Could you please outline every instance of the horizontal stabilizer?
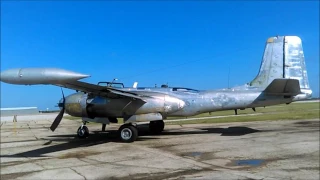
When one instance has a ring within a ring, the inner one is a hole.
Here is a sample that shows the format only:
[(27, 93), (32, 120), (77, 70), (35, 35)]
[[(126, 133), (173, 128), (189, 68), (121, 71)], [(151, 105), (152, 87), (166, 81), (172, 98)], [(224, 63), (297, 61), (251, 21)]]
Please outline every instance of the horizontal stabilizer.
[(295, 79), (274, 79), (267, 87), (264, 91), (266, 94), (275, 95), (289, 95), (293, 96), (301, 93), (300, 85), (299, 84), (299, 80)]

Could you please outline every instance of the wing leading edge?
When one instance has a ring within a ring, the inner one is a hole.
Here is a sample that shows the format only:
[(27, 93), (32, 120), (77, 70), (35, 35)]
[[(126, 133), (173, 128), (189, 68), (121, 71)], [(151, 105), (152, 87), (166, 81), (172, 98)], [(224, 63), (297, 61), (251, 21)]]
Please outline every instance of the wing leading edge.
[(121, 96), (139, 99), (143, 101), (142, 97), (137, 94), (117, 89), (110, 87), (102, 86), (84, 82), (78, 80), (91, 76), (89, 75), (83, 74), (62, 69), (54, 68), (14, 68), (16, 69), (11, 69), (1, 72), (1, 81), (11, 84), (28, 85), (54, 85), (71, 89), (80, 91), (94, 94), (107, 97), (117, 96)]

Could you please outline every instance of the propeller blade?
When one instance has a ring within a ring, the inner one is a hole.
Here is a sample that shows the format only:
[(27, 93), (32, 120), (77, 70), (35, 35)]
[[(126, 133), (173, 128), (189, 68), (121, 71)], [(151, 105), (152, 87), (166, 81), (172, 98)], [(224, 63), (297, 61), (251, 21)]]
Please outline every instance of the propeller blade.
[(62, 94), (64, 100), (65, 98), (64, 93), (62, 88), (61, 89)]
[(63, 99), (62, 103), (58, 103), (58, 106), (61, 107), (62, 107), (61, 110), (58, 115), (53, 122), (50, 128), (53, 131), (57, 128), (61, 121), (65, 110), (65, 98), (64, 93), (62, 87), (61, 90)]
[(65, 108), (64, 110), (64, 107), (63, 107), (56, 118), (55, 119), (52, 124), (50, 128), (53, 132), (54, 131), (60, 123), (62, 119), (64, 112)]

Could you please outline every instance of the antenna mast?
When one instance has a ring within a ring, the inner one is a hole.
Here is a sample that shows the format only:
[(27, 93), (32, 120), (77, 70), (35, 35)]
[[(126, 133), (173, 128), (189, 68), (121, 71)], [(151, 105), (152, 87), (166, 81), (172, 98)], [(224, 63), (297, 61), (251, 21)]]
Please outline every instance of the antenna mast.
[(228, 74), (228, 89), (230, 89), (229, 83), (230, 79), (230, 67), (229, 65)]

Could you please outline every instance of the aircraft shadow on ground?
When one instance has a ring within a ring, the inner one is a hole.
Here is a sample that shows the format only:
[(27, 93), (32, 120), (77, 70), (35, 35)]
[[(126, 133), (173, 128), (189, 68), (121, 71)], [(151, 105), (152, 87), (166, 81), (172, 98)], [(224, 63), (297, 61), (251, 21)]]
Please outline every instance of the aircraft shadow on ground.
[(163, 134), (170, 135), (177, 135), (182, 134), (180, 135), (189, 134), (221, 134), (221, 136), (240, 136), (252, 133), (260, 132), (262, 131), (246, 127), (231, 127), (227, 128), (203, 128), (199, 129), (203, 132), (167, 132), (163, 132)]
[[(97, 145), (104, 144), (111, 142), (120, 142), (118, 138), (117, 137), (117, 131), (109, 131), (105, 132), (92, 132), (87, 139), (80, 139), (75, 135), (77, 134), (56, 135), (52, 136), (48, 136), (48, 138), (44, 138), (40, 139), (43, 140), (48, 141), (43, 144), (44, 147), (37, 149), (19, 153), (11, 155), (1, 155), (0, 157), (34, 157), (46, 157), (48, 153), (52, 153), (71, 149), (78, 148), (88, 147)], [(151, 137), (142, 137), (136, 140), (138, 141), (142, 141), (150, 139), (155, 139)], [(65, 142), (55, 145), (51, 145), (55, 142)]]
[[(111, 142), (120, 142), (118, 138), (118, 134), (116, 130), (110, 130), (105, 132), (97, 131), (92, 131), (89, 137), (85, 139), (78, 139), (76, 135), (72, 134), (58, 135), (48, 136), (48, 138), (42, 139), (48, 141), (43, 144), (44, 147), (37, 149), (11, 155), (1, 155), (0, 157), (46, 157), (48, 153), (52, 153), (76, 148), (88, 147), (96, 145), (103, 144)], [(160, 135), (174, 135), (172, 136), (181, 135), (204, 134), (221, 134), (221, 136), (240, 136), (252, 133), (260, 132), (262, 131), (246, 127), (238, 126), (233, 127), (223, 128), (196, 128), (192, 131), (181, 131), (183, 128), (176, 130), (170, 130), (168, 131), (164, 130)], [(139, 138), (135, 141), (143, 141), (153, 139), (158, 139), (157, 135), (152, 135), (148, 130), (148, 126), (139, 126)], [(54, 145), (50, 145), (54, 142), (61, 142), (61, 141), (65, 143)]]
[[(253, 129), (248, 127), (238, 126), (233, 126), (235, 127), (221, 128), (210, 128), (212, 127), (204, 128), (194, 128), (194, 130), (190, 131), (180, 131), (184, 129), (185, 128), (183, 128), (176, 130), (164, 131), (160, 134), (163, 135), (183, 135), (202, 134), (221, 134), (221, 136), (240, 136), (252, 133), (261, 132), (261, 130)], [(141, 134), (139, 130), (139, 136), (149, 135), (153, 135), (148, 131), (147, 127), (143, 127), (140, 129), (144, 129), (145, 130), (141, 131)]]

